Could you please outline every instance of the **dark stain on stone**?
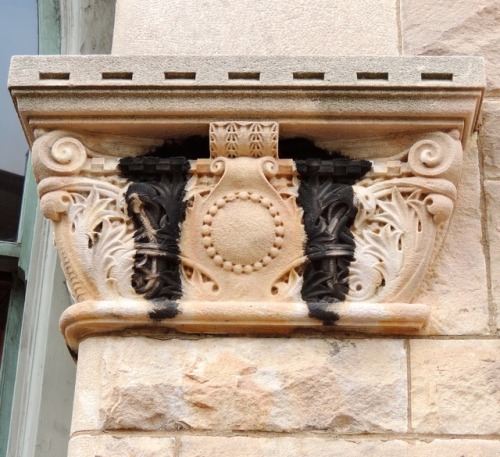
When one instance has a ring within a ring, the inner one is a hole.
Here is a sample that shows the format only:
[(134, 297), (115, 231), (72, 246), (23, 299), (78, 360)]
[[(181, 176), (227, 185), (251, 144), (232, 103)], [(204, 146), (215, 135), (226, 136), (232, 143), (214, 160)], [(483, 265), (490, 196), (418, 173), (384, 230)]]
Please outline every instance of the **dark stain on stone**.
[(320, 302), (306, 302), (309, 310), (309, 317), (321, 320), (324, 325), (335, 325), (335, 322), (339, 320), (340, 318), (339, 314), (333, 311), (327, 309), (332, 303)]
[(171, 319), (177, 316), (180, 312), (179, 308), (179, 304), (176, 302), (165, 300), (153, 300), (151, 303), (153, 304), (153, 308), (148, 314), (149, 318), (156, 322), (161, 321), (167, 319)]
[(312, 159), (296, 161), (300, 179), (300, 184), (297, 202), (304, 210), (303, 220), (307, 239), (305, 249), (307, 260), (304, 271), (304, 280), (301, 293), (304, 301), (314, 303), (329, 303), (343, 301), (349, 289), (349, 265), (354, 259), (355, 244), (351, 228), (357, 213), (352, 185), (356, 180), (361, 178), (371, 167), (371, 163), (363, 160), (357, 161), (344, 158), (330, 160)]
[(127, 190), (126, 195), (127, 208), (136, 229), (134, 235), (136, 249), (132, 282), (135, 291), (148, 299), (163, 298), (169, 300), (175, 300), (181, 297), (180, 251), (179, 244), (181, 225), (185, 217), (186, 205), (184, 198), (189, 163), (184, 157), (162, 158), (149, 156), (136, 158), (124, 158), (120, 160), (120, 169), (123, 175), (132, 181)]

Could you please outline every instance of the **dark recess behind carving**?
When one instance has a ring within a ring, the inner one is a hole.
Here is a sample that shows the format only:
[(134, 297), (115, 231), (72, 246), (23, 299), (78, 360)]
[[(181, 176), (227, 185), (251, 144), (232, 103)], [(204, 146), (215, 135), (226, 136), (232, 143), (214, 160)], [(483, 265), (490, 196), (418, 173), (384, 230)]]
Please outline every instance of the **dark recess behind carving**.
[[(165, 140), (162, 146), (152, 149), (146, 156), (158, 157), (163, 158), (182, 157), (188, 160), (194, 160), (200, 158), (210, 158), (209, 140), (208, 136), (192, 136), (187, 138)], [(344, 158), (339, 152), (326, 150), (318, 147), (310, 139), (299, 137), (280, 139), (278, 145), (279, 157), (285, 159), (293, 159), (298, 160), (310, 158), (321, 159), (327, 160), (337, 158)]]

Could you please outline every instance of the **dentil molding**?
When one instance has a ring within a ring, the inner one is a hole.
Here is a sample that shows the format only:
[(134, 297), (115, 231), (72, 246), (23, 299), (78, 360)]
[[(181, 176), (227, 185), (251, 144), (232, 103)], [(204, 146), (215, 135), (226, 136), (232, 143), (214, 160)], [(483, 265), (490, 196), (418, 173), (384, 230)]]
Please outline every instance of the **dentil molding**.
[(427, 322), (432, 303), (412, 303), (422, 281), (438, 252), (456, 201), (464, 146), (475, 127), (482, 96), (484, 75), (479, 58), (347, 58), (310, 59), (262, 58), (144, 58), (91, 56), (69, 57), (14, 58), (9, 85), (28, 138), (33, 142), (33, 162), (43, 214), (54, 222), (56, 243), (75, 304), (64, 312), (60, 324), (70, 347), (76, 351), (80, 340), (92, 333), (130, 331), (152, 333), (169, 327), (180, 331), (224, 333), (239, 332), (280, 333), (306, 328), (391, 332), (419, 331)]

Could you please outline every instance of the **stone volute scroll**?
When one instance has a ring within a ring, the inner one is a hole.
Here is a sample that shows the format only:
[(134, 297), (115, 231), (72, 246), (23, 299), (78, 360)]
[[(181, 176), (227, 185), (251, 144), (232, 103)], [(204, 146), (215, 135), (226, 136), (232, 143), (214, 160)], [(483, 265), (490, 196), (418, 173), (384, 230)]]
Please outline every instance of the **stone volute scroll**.
[[(469, 60), (456, 58), (457, 75), (447, 87), (427, 87), (428, 82), (402, 82), (402, 89), (383, 88), (378, 82), (342, 83), (325, 78), (299, 87), (291, 86), (284, 73), (257, 88), (263, 94), (257, 102), (247, 94), (254, 87), (237, 85), (224, 92), (233, 82), (198, 79), (190, 86), (163, 87), (171, 82), (148, 82), (155, 90), (155, 98), (144, 92), (145, 81), (112, 82), (79, 73), (78, 58), (65, 62), (73, 79), (37, 80), (42, 70), (51, 74), (51, 59), (14, 65), (11, 89), (33, 148), (33, 167), (38, 184), (41, 212), (53, 222), (56, 244), (74, 303), (63, 314), (60, 326), (71, 350), (77, 352), (79, 342), (89, 335), (127, 331), (146, 335), (168, 331), (219, 333), (287, 333), (303, 328), (321, 331), (337, 329), (384, 333), (418, 332), (426, 325), (433, 304), (414, 301), (440, 250), (456, 202), (464, 145), (476, 122), (481, 92), (476, 79), (459, 75)], [(357, 68), (358, 60), (324, 61), (334, 69)], [(414, 63), (419, 72), (424, 64), (439, 70), (444, 64), (437, 58)], [(111, 60), (93, 56), (85, 61), (98, 68)], [(257, 60), (263, 68), (277, 68), (270, 60)], [(70, 107), (59, 108), (61, 98), (75, 101)], [(165, 61), (165, 65), (180, 65), (184, 62)], [(283, 71), (298, 65), (293, 59)], [(126, 59), (112, 57), (121, 65)], [(143, 71), (149, 63), (141, 61)]]

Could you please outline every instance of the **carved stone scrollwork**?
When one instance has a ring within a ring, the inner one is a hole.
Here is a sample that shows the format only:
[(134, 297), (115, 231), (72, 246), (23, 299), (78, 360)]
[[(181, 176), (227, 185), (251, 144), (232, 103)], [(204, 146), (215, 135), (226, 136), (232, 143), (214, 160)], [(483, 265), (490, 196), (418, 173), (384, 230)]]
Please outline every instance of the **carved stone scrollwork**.
[[(273, 123), (228, 122), (211, 124), (205, 159), (181, 148), (186, 157), (169, 157), (166, 148), (154, 155), (159, 142), (142, 140), (125, 147), (121, 138), (76, 135), (60, 131), (42, 134), (34, 145), (34, 163), (43, 214), (54, 222), (56, 243), (74, 300), (96, 307), (96, 314), (107, 316), (121, 303), (136, 326), (153, 323), (197, 331), (224, 328), (246, 329), (248, 325), (290, 328), (328, 324), (359, 328), (371, 325), (401, 326), (401, 315), (413, 329), (421, 326), (428, 315), (428, 306), (410, 303), (442, 242), (455, 202), (463, 151), (455, 132), (425, 134), (402, 152), (386, 159), (356, 160), (323, 150), (304, 139), (283, 141), (285, 159), (278, 158), (278, 125)], [(115, 147), (123, 151), (126, 157), (117, 158)], [(310, 144), (315, 158), (306, 156)]]
[[(136, 297), (131, 281), (135, 256), (133, 226), (127, 212), (124, 194), (128, 183), (117, 175), (117, 159), (110, 154), (105, 156), (85, 146), (80, 137), (61, 131), (54, 131), (40, 136), (33, 145), (33, 162), (43, 214), (54, 222), (56, 243), (69, 288), (75, 301)], [(112, 137), (101, 137), (101, 148), (106, 141), (113, 148)], [(152, 143), (147, 141), (142, 145), (136, 142), (136, 153)]]
[(456, 133), (447, 134), (436, 132), (417, 142), (403, 155), (392, 160), (374, 162), (373, 171), (353, 187), (359, 206), (359, 211), (354, 223), (353, 231), (356, 248), (355, 260), (350, 266), (350, 289), (347, 299), (352, 301), (399, 302), (410, 303), (442, 240), (456, 200), (456, 187), (460, 174), (462, 159), (462, 149)]
[[(280, 188), (273, 187), (272, 180), (279, 183), (293, 172), (293, 164), (290, 160), (279, 161), (270, 157), (255, 158), (241, 157), (237, 158), (218, 158), (207, 168), (202, 160), (190, 172), (197, 177), (187, 189), (187, 212), (181, 240), (181, 251), (184, 273), (184, 298), (194, 300), (290, 300), (298, 298), (290, 295), (299, 288), (291, 286), (287, 288), (281, 287), (282, 278), (303, 262), (303, 228), (301, 222), (301, 212), (296, 203), (294, 192), (280, 193)], [(211, 189), (206, 184), (197, 186), (205, 174), (215, 175), (218, 179)]]

